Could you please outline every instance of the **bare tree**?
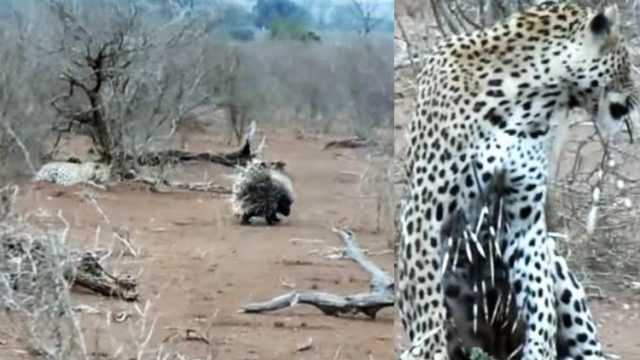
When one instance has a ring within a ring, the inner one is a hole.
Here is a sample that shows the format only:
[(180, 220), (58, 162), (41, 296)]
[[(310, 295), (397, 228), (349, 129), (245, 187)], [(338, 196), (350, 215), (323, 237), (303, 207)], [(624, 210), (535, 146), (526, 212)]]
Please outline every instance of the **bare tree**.
[[(44, 120), (53, 114), (46, 104), (47, 88), (46, 84), (48, 79), (46, 63), (40, 60), (33, 48), (29, 44), (30, 29), (28, 25), (18, 14), (14, 13), (4, 19), (0, 24), (0, 177), (3, 181), (10, 177), (26, 175), (33, 175), (40, 159), (38, 155), (42, 146), (41, 140), (48, 130)], [(40, 80), (39, 86), (28, 86), (27, 84)]]
[(226, 110), (229, 121), (230, 131), (229, 142), (234, 137), (238, 145), (241, 142), (243, 133), (248, 121), (248, 109), (250, 105), (241, 92), (242, 90), (240, 82), (244, 68), (237, 50), (233, 48), (229, 48), (223, 54), (220, 60), (214, 66), (214, 72), (216, 76), (214, 89), (214, 93), (217, 98), (216, 105)]
[(364, 34), (369, 34), (381, 21), (381, 19), (375, 16), (376, 11), (378, 7), (378, 4), (368, 1), (350, 0), (354, 15), (360, 24), (360, 32)]
[(67, 88), (51, 100), (60, 120), (54, 128), (60, 133), (72, 131), (75, 127), (90, 137), (100, 158), (113, 165), (117, 173), (125, 173), (133, 164), (127, 160), (136, 159), (139, 153), (149, 149), (156, 141), (168, 138), (181, 118), (189, 111), (207, 100), (207, 96), (200, 86), (200, 80), (203, 74), (202, 37), (205, 26), (186, 12), (160, 27), (153, 20), (156, 15), (152, 7), (110, 0), (103, 0), (87, 5), (80, 1), (48, 0), (48, 8), (57, 20), (60, 30), (53, 43), (59, 46), (52, 57), (59, 70), (59, 78)]
[(393, 84), (392, 56), (393, 52), (389, 42), (377, 42), (363, 41), (359, 44), (343, 50), (347, 59), (351, 59), (356, 53), (363, 55), (358, 62), (346, 61), (342, 64), (344, 73), (349, 79), (346, 85), (346, 89), (352, 102), (352, 125), (354, 133), (361, 138), (366, 139), (371, 137), (376, 128), (391, 128), (393, 121), (393, 93), (394, 89)]

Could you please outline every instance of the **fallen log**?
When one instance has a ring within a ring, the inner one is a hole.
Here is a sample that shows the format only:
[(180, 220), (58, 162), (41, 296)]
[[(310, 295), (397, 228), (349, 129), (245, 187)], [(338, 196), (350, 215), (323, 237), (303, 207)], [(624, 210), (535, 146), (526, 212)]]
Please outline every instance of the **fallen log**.
[(135, 280), (128, 277), (119, 278), (106, 271), (92, 252), (81, 254), (77, 252), (70, 252), (67, 258), (61, 255), (64, 251), (61, 247), (62, 245), (43, 237), (43, 232), (35, 231), (31, 234), (22, 233), (8, 236), (1, 236), (0, 257), (0, 273), (6, 275), (15, 290), (25, 294), (30, 294), (39, 283), (50, 277), (59, 270), (61, 275), (69, 285), (83, 288), (108, 297), (116, 297), (129, 302), (138, 300), (137, 284)]
[(278, 296), (266, 301), (246, 304), (241, 311), (245, 313), (260, 313), (278, 310), (300, 304), (312, 305), (327, 315), (333, 316), (346, 315), (355, 315), (362, 313), (373, 320), (382, 308), (394, 306), (394, 280), (389, 274), (367, 258), (357, 242), (353, 233), (345, 229), (334, 228), (333, 232), (342, 240), (344, 247), (341, 258), (351, 260), (360, 266), (369, 275), (369, 291), (350, 295), (339, 295), (318, 291), (311, 291), (291, 292)]
[(139, 176), (129, 181), (132, 182), (136, 182), (148, 185), (152, 192), (161, 193), (168, 193), (184, 191), (187, 192), (204, 192), (218, 194), (228, 195), (232, 193), (231, 188), (214, 182), (197, 182), (191, 183), (171, 182), (165, 179)]
[(118, 278), (106, 271), (98, 261), (94, 255), (90, 253), (86, 253), (82, 257), (79, 264), (66, 277), (69, 282), (75, 286), (81, 287), (102, 295), (110, 297), (116, 297), (129, 302), (137, 301), (139, 296), (137, 289), (137, 281), (129, 277)]
[(251, 161), (256, 155), (251, 153), (250, 141), (247, 139), (243, 147), (237, 150), (226, 153), (192, 152), (181, 150), (177, 150), (171, 149), (152, 152), (148, 152), (135, 158), (137, 164), (143, 166), (159, 166), (168, 163), (173, 163), (197, 161), (214, 163), (229, 167), (242, 166)]
[(330, 142), (326, 143), (324, 149), (339, 148), (348, 148), (352, 149), (357, 148), (368, 147), (377, 145), (376, 141), (369, 139), (365, 139), (357, 137), (353, 137), (347, 139), (328, 141)]

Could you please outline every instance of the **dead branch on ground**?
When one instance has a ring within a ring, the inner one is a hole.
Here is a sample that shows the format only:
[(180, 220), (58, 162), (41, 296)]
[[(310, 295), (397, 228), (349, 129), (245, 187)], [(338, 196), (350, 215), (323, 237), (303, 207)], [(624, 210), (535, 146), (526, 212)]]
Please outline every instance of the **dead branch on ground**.
[[(244, 144), (241, 148), (228, 152), (213, 153), (209, 152), (192, 152), (180, 150), (162, 150), (154, 152), (148, 152), (135, 158), (129, 154), (126, 161), (133, 162), (138, 166), (159, 167), (180, 163), (197, 161), (213, 163), (229, 167), (244, 166), (250, 163), (253, 159), (260, 158), (265, 147), (265, 137), (256, 147), (251, 146), (258, 126), (254, 120), (244, 132)], [(133, 169), (126, 174), (126, 180), (149, 185), (152, 192), (167, 193), (178, 191), (199, 192), (206, 192), (218, 194), (231, 194), (230, 188), (211, 181), (207, 182), (186, 183), (172, 182), (161, 176), (146, 176)], [(275, 169), (284, 170), (286, 163), (279, 161), (265, 162)]]
[(165, 179), (146, 177), (137, 177), (131, 181), (134, 182), (139, 182), (150, 186), (151, 192), (164, 193), (168, 193), (176, 191), (199, 192), (205, 192), (219, 194), (231, 194), (231, 188), (212, 182), (182, 183), (177, 183), (171, 182)]
[(358, 148), (376, 146), (377, 142), (373, 140), (369, 139), (365, 139), (357, 137), (353, 137), (345, 139), (329, 141), (325, 146), (324, 149), (339, 148)]
[(333, 230), (345, 245), (341, 258), (351, 260), (360, 266), (369, 276), (369, 291), (350, 295), (338, 295), (325, 292), (313, 291), (292, 292), (275, 297), (267, 301), (247, 304), (243, 307), (242, 312), (247, 313), (260, 313), (278, 310), (301, 303), (314, 306), (327, 315), (331, 316), (364, 314), (374, 320), (377, 314), (383, 307), (394, 307), (394, 280), (389, 274), (367, 258), (358, 244), (354, 234), (348, 230), (335, 228)]
[[(138, 300), (137, 282), (129, 277), (119, 278), (106, 271), (93, 253), (89, 252), (82, 254), (72, 252), (62, 266), (63, 277), (71, 286), (77, 286), (108, 297), (116, 297), (128, 301), (134, 301)], [(18, 286), (28, 278), (37, 278), (42, 268), (46, 266), (51, 248), (54, 244), (49, 240), (38, 236), (30, 237), (34, 234), (21, 233), (2, 237), (2, 259), (8, 263), (20, 263), (35, 270), (30, 272), (23, 269), (13, 268), (9, 265), (2, 269), (2, 273), (9, 274), (15, 287), (25, 290), (24, 285)]]
[(197, 161), (214, 163), (229, 167), (234, 167), (240, 165), (244, 165), (251, 161), (255, 156), (251, 151), (250, 141), (247, 139), (243, 147), (237, 150), (226, 153), (194, 152), (179, 150), (165, 150), (153, 152), (148, 152), (137, 157), (136, 161), (139, 165), (146, 166), (157, 166), (166, 163), (171, 163)]
[(116, 297), (129, 302), (137, 301), (139, 295), (137, 291), (137, 281), (129, 277), (118, 278), (106, 271), (98, 261), (94, 255), (90, 253), (86, 253), (73, 270), (73, 274), (68, 279), (72, 284), (92, 291), (99, 294), (110, 297)]

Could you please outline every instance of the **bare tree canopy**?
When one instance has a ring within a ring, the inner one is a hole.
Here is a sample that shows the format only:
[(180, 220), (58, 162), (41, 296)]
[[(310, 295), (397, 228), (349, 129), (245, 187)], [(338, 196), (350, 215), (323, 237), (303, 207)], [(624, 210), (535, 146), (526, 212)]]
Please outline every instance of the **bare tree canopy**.
[[(3, 64), (0, 68), (2, 88), (15, 90), (0, 92), (2, 112), (2, 156), (15, 159), (32, 174), (41, 161), (59, 157), (60, 143), (69, 136), (82, 135), (90, 139), (96, 159), (112, 164), (114, 174), (126, 174), (136, 167), (132, 160), (171, 146), (171, 139), (191, 121), (200, 121), (197, 114), (204, 108), (223, 111), (227, 120), (221, 124), (208, 123), (205, 130), (229, 135), (239, 143), (244, 129), (250, 121), (278, 124), (300, 122), (325, 132), (347, 130), (365, 139), (373, 135), (372, 129), (388, 126), (393, 118), (390, 33), (373, 32), (383, 15), (378, 6), (358, 1), (351, 8), (363, 22), (365, 37), (347, 33), (322, 37), (310, 29), (322, 18), (317, 7), (268, 15), (275, 5), (268, 2), (249, 10), (224, 4), (205, 7), (201, 3), (145, 1), (92, 0), (7, 1), (0, 12)], [(238, 34), (255, 25), (257, 13), (276, 18), (297, 19), (308, 22), (302, 38), (286, 37), (280, 39), (243, 37)], [(25, 86), (25, 79), (37, 80), (38, 86)]]

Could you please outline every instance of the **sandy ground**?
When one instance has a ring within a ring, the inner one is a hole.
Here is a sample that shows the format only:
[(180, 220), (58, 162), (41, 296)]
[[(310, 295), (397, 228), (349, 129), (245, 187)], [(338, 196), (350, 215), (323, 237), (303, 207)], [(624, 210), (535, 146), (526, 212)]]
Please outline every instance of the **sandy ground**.
[[(148, 302), (150, 307), (145, 317), (147, 329), (141, 334), (143, 319), (133, 305), (91, 294), (76, 294), (73, 301), (95, 307), (100, 313), (82, 315), (89, 350), (97, 358), (111, 359), (116, 349), (122, 346), (127, 359), (144, 339), (153, 320), (158, 317), (146, 349), (154, 351), (162, 347), (165, 354), (182, 355), (184, 359), (309, 359), (388, 359), (393, 356), (393, 309), (382, 310), (375, 321), (362, 318), (350, 319), (327, 317), (314, 307), (300, 306), (264, 315), (238, 314), (243, 303), (252, 300), (259, 301), (295, 289), (320, 289), (344, 294), (364, 290), (368, 284), (366, 276), (351, 262), (326, 259), (324, 253), (341, 244), (331, 230), (334, 225), (348, 226), (355, 232), (363, 247), (383, 254), (373, 256), (373, 260), (389, 271), (394, 271), (388, 243), (392, 233), (390, 225), (376, 231), (374, 200), (358, 194), (358, 173), (364, 169), (363, 153), (353, 150), (321, 150), (325, 141), (317, 139), (295, 140), (292, 132), (284, 131), (268, 135), (267, 159), (284, 161), (297, 189), (297, 198), (292, 215), (281, 226), (269, 227), (258, 224), (248, 227), (239, 226), (231, 216), (227, 197), (200, 193), (156, 194), (139, 187), (118, 185), (105, 192), (80, 186), (62, 188), (46, 184), (25, 184), (21, 190), (23, 211), (39, 209), (55, 215), (59, 208), (71, 225), (71, 238), (74, 246), (91, 248), (95, 245), (96, 229), (101, 229), (97, 242), (100, 247), (123, 248), (113, 241), (113, 230), (128, 229), (133, 243), (141, 251), (137, 257), (125, 256), (106, 265), (117, 272), (139, 275), (141, 298), (140, 309)], [(27, 355), (20, 351), (11, 329), (0, 324), (0, 359), (28, 359)], [(210, 178), (223, 180), (228, 169), (215, 166), (189, 165), (182, 170), (191, 174), (207, 174)], [(191, 149), (220, 150), (225, 143), (200, 136), (191, 145)], [(132, 317), (122, 323), (106, 324), (111, 313), (128, 312)], [(106, 216), (87, 201), (87, 195), (94, 197)], [(188, 328), (200, 334), (206, 341), (185, 335)], [(313, 344), (309, 350), (295, 351), (310, 340)]]

